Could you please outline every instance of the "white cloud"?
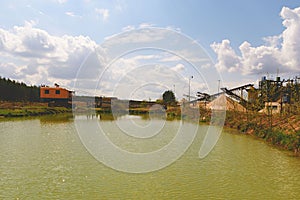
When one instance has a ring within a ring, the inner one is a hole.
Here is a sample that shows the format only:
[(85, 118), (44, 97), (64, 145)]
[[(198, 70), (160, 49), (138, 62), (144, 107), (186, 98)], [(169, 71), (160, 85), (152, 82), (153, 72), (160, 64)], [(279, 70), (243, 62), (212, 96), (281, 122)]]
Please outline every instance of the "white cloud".
[(182, 58), (179, 58), (181, 57), (174, 55), (170, 55), (166, 54), (163, 56), (162, 57), (160, 61), (163, 62), (177, 62), (182, 60)]
[(283, 25), (287, 28), (283, 31), (282, 36), (282, 41), (283, 39), (281, 52), (282, 54), (282, 61), (288, 68), (296, 70), (297, 68), (299, 71), (300, 65), (300, 33), (300, 7), (298, 8), (293, 9), (293, 10), (286, 7), (284, 7), (281, 12), (281, 16), (283, 19)]
[(23, 66), (18, 67), (16, 64), (9, 62), (11, 63), (5, 63), (1, 62), (0, 65), (1, 72), (1, 76), (10, 78), (14, 79), (18, 79), (19, 78), (21, 73), (19, 72), (22, 70)]
[[(137, 31), (134, 31), (130, 32), (122, 34), (123, 35), (118, 34), (110, 36), (106, 38), (105, 39), (105, 45), (107, 45), (112, 46), (118, 44), (124, 45), (132, 44), (130, 45), (137, 44), (140, 46), (143, 43), (154, 43), (152, 42), (163, 40), (165, 37), (164, 32), (168, 32), (163, 30), (157, 31), (156, 32), (152, 30), (143, 29), (137, 30), (139, 29), (133, 29)], [(116, 38), (115, 40), (111, 40), (111, 38)]]
[(75, 17), (75, 14), (72, 12), (65, 12), (65, 14), (71, 17)]
[(185, 68), (186, 67), (182, 64), (180, 63), (178, 64), (171, 69), (175, 71), (178, 72), (183, 71)]
[(213, 43), (211, 46), (211, 47), (217, 55), (218, 63), (216, 63), (216, 67), (220, 72), (227, 70), (230, 72), (235, 71), (240, 68), (240, 59), (230, 45), (230, 41), (228, 40), (223, 40), (222, 43)]
[(9, 30), (0, 29), (0, 58), (2, 62), (0, 65), (0, 70), (1, 74), (7, 77), (13, 78), (32, 84), (43, 84), (41, 83), (49, 84), (49, 80), (58, 79), (64, 79), (69, 80), (74, 79), (78, 68), (87, 55), (97, 47), (97, 44), (88, 37), (78, 36), (77, 37), (65, 35), (61, 37), (54, 36), (43, 30), (33, 27), (34, 23), (32, 22), (26, 22), (24, 26), (15, 26), (13, 29)]
[(66, 15), (70, 17), (74, 17), (81, 18), (83, 17), (79, 15), (77, 15), (73, 12), (68, 11), (70, 12), (65, 12)]
[(103, 21), (106, 21), (108, 19), (109, 15), (109, 10), (107, 9), (99, 8), (95, 8), (95, 10), (96, 14), (101, 16)]
[(141, 23), (139, 26), (139, 28), (145, 28), (154, 27), (155, 25), (156, 24), (148, 23)]
[(203, 69), (207, 69), (211, 67), (212, 67), (212, 63), (210, 62), (206, 62), (208, 63), (204, 63), (201, 67)]
[(66, 3), (68, 0), (56, 0), (57, 3), (62, 4)]
[(273, 46), (267, 46), (251, 47), (251, 45), (247, 42), (245, 42), (239, 46), (240, 50), (242, 54), (241, 63), (242, 69), (244, 73), (249, 74), (256, 74), (262, 72), (264, 73), (269, 72), (276, 71), (278, 67), (282, 65), (279, 61), (280, 54), (279, 49)]
[[(163, 90), (172, 89), (176, 84), (176, 93), (179, 98), (188, 91), (188, 81), (183, 77), (188, 77), (191, 73), (195, 78), (198, 72), (198, 78), (193, 80), (194, 86), (202, 87), (204, 81), (200, 77), (199, 72), (187, 60), (194, 60), (195, 55), (202, 64), (207, 63), (207, 58), (203, 57), (201, 53), (194, 48), (189, 48), (191, 43), (183, 37), (183, 41), (175, 32), (164, 29), (154, 28), (138, 29), (130, 33), (125, 32), (104, 42), (101, 47), (88, 37), (64, 35), (62, 36), (54, 36), (44, 30), (34, 27), (36, 23), (32, 21), (23, 26), (16, 26), (10, 30), (0, 29), (0, 68), (1, 76), (12, 78), (26, 83), (38, 85), (43, 84), (51, 85), (55, 82), (63, 86), (73, 89), (79, 94), (90, 94), (111, 96), (118, 86), (121, 88), (120, 92), (125, 95), (135, 93), (135, 98), (146, 99), (156, 99), (162, 94)], [(99, 91), (93, 90), (99, 85)], [(200, 73), (208, 74), (204, 70)]]
[(28, 20), (30, 21), (25, 21), (24, 26), (30, 28), (31, 28), (37, 25), (39, 23), (35, 20)]
[(232, 48), (229, 40), (224, 40), (220, 43), (213, 43), (211, 47), (217, 55), (217, 60), (216, 67), (221, 71), (227, 71), (231, 72), (235, 71), (245, 73), (243, 74), (271, 73), (275, 73), (279, 67), (281, 72), (293, 72), (300, 70), (300, 21), (300, 8), (291, 9), (286, 7), (283, 7), (280, 14), (283, 20), (283, 25), (285, 29), (282, 34), (263, 38), (266, 44), (254, 48), (250, 43), (245, 41), (239, 46), (240, 54), (239, 56)]
[(122, 28), (122, 32), (129, 31), (131, 31), (135, 29), (135, 26), (131, 25), (129, 25), (127, 26)]
[(186, 84), (185, 79), (176, 72), (172, 70), (167, 67), (159, 65), (154, 65), (152, 66), (142, 66), (129, 70), (121, 76), (121, 79), (114, 85), (112, 93), (115, 96), (125, 99), (155, 99), (159, 98), (164, 91), (169, 89), (173, 89), (173, 85), (176, 84), (177, 94), (182, 97)]
[[(169, 89), (173, 89), (173, 85), (175, 84), (177, 89), (175, 90), (179, 93), (178, 97), (181, 98), (183, 93), (187, 94), (188, 88), (188, 80), (184, 79), (179, 83), (175, 76), (185, 77), (194, 76), (193, 84), (197, 87), (195, 90), (200, 90), (205, 84), (206, 88), (212, 88), (213, 83), (209, 81), (206, 84), (206, 78), (211, 77), (218, 77), (218, 73), (211, 67), (213, 64), (204, 50), (194, 41), (187, 37), (173, 30), (168, 29), (148, 27), (142, 29), (138, 28), (129, 31), (114, 35), (106, 39), (102, 45), (107, 51), (106, 57), (114, 62), (106, 72), (108, 74), (104, 77), (106, 85), (108, 84), (109, 80), (113, 80), (112, 82), (117, 83), (121, 80), (117, 78), (126, 76), (128, 78), (123, 82), (129, 83), (130, 79), (135, 79), (138, 77), (142, 77), (141, 83), (135, 84), (136, 86), (144, 84), (143, 79), (148, 81), (152, 80), (164, 85)], [(156, 74), (156, 66), (164, 67), (166, 74), (160, 75)], [(149, 67), (142, 73), (136, 68), (145, 66)], [(127, 76), (128, 73), (137, 73), (136, 76)], [(124, 90), (125, 93), (131, 89)], [(148, 79), (150, 75), (152, 79)], [(156, 92), (156, 98), (158, 96)]]
[(269, 46), (278, 47), (282, 41), (281, 42), (282, 35), (278, 35), (280, 36), (272, 36), (264, 37), (263, 40), (264, 40), (266, 44), (264, 45)]
[(180, 28), (173, 26), (167, 26), (166, 29), (172, 30), (178, 32), (182, 33), (180, 32), (182, 32)]
[(125, 32), (121, 34), (116, 34), (105, 38), (105, 42), (102, 46), (110, 50), (117, 56), (127, 50), (132, 49), (145, 49), (149, 48), (160, 49), (163, 51), (168, 52), (169, 55), (162, 58), (161, 62), (176, 61), (184, 59), (189, 60), (192, 64), (197, 66), (205, 64), (211, 61), (204, 50), (198, 45), (192, 41), (187, 37), (183, 35), (179, 35), (179, 33), (169, 29), (158, 28), (152, 27), (148, 27), (149, 24), (144, 24), (139, 26), (147, 28), (138, 29), (134, 29), (134, 27), (128, 27), (133, 30)]

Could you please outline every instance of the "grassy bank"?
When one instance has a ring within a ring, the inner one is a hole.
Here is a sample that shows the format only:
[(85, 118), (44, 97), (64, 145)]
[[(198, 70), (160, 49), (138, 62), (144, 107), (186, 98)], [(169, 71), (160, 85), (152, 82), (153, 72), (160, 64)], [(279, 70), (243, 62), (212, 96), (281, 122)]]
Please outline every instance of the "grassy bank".
[(14, 102), (1, 102), (0, 107), (0, 118), (17, 117), (37, 116), (55, 114), (72, 112), (72, 110), (64, 107), (49, 107), (45, 104), (41, 103), (34, 103)]
[(300, 156), (300, 116), (294, 115), (289, 116), (277, 115), (273, 115), (271, 116), (263, 114), (255, 113), (245, 113), (229, 111), (226, 113), (225, 127), (233, 128), (237, 130), (241, 133), (251, 135), (257, 138), (259, 138), (272, 145), (284, 150), (293, 151), (295, 156)]
[[(265, 141), (267, 143), (280, 149), (291, 151), (296, 156), (300, 156), (300, 115), (294, 114), (277, 114), (269, 115), (256, 112), (250, 112), (226, 111), (226, 116), (224, 126), (225, 127), (237, 130), (238, 133), (243, 134), (247, 134)], [(211, 121), (212, 111), (200, 108), (200, 112), (199, 123), (209, 124)], [(188, 116), (193, 116), (190, 114), (194, 111), (190, 108), (181, 113), (178, 109), (171, 109), (167, 111), (167, 115), (174, 115), (180, 118), (179, 114), (183, 118), (185, 117), (186, 111)]]

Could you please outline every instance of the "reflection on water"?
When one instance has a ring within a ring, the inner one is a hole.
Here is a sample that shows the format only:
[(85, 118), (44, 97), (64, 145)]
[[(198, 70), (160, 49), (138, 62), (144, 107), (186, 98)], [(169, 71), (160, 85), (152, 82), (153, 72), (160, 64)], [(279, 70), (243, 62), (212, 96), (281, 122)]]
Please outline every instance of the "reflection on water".
[(178, 120), (178, 118), (173, 116), (168, 117), (166, 118), (165, 114), (161, 114), (153, 113), (155, 114), (150, 113), (142, 114), (135, 114), (117, 113), (111, 113), (107, 112), (105, 113), (79, 114), (75, 116), (79, 116), (84, 117), (87, 119), (96, 119), (112, 121), (113, 120), (121, 119), (136, 118), (145, 120), (156, 119), (168, 120), (169, 121)]
[[(250, 137), (232, 134), (224, 132), (213, 151), (203, 160), (198, 158), (199, 149), (207, 126), (201, 126), (193, 143), (185, 154), (178, 160), (170, 166), (158, 171), (139, 175), (118, 172), (105, 166), (94, 159), (85, 149), (78, 138), (74, 124), (73, 116), (50, 116), (52, 117), (31, 118), (27, 120), (5, 120), (0, 122), (0, 199), (298, 199), (300, 195), (300, 159), (288, 156), (285, 152), (280, 151)], [(172, 131), (166, 131), (164, 136), (160, 135), (160, 139), (153, 138), (152, 143), (144, 144), (146, 148), (158, 147), (165, 144), (173, 135)], [(133, 143), (124, 136), (112, 137), (114, 142), (122, 147), (131, 149), (138, 148), (143, 151), (143, 147)], [(111, 116), (101, 115), (98, 120), (109, 130), (113, 122)], [(179, 120), (167, 121), (171, 128), (178, 126)], [(125, 123), (133, 118), (121, 117), (117, 119)], [(137, 121), (143, 119), (132, 117)], [(88, 120), (86, 116), (82, 116), (84, 120)]]
[(40, 122), (43, 123), (66, 123), (73, 120), (74, 117), (73, 114), (69, 113), (65, 114), (51, 115), (43, 116), (39, 117)]

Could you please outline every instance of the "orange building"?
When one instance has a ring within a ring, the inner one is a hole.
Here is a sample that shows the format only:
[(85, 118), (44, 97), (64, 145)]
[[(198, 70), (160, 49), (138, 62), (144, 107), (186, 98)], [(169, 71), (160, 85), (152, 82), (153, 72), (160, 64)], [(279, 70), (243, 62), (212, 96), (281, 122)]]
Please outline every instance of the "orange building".
[(64, 88), (59, 87), (59, 85), (55, 84), (55, 87), (50, 87), (46, 86), (40, 87), (40, 99), (44, 102), (48, 102), (55, 101), (53, 102), (71, 101), (74, 92), (72, 91), (70, 91)]

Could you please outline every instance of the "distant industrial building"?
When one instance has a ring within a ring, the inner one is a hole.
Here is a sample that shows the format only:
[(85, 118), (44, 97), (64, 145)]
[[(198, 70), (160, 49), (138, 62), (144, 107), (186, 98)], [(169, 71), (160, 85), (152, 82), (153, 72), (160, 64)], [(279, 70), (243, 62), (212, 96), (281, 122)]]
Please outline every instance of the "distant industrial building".
[[(199, 97), (197, 100), (199, 105), (203, 105), (207, 106), (211, 109), (216, 109), (220, 103), (222, 99), (226, 102), (222, 105), (226, 106), (225, 110), (230, 110), (245, 111), (245, 109), (253, 110), (265, 113), (280, 113), (284, 111), (286, 105), (292, 105), (300, 101), (300, 78), (296, 77), (293, 79), (281, 79), (280, 77), (276, 77), (275, 80), (269, 79), (264, 75), (259, 83), (258, 88), (255, 88), (253, 84), (248, 84), (234, 88), (230, 89), (225, 88), (221, 88), (222, 92), (215, 94), (210, 95), (202, 92), (198, 92), (197, 96)], [(242, 107), (236, 105), (236, 103), (240, 104)]]

